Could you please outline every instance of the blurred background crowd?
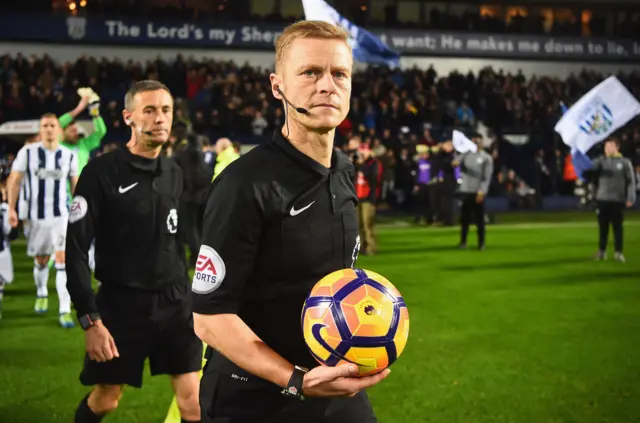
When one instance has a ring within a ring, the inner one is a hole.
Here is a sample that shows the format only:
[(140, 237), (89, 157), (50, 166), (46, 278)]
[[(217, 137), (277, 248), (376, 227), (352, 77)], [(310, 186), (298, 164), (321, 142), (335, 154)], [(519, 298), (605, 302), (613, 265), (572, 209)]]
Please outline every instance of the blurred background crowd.
[[(392, 189), (385, 190), (380, 206), (407, 209), (416, 182), (418, 161), (423, 152), (435, 153), (455, 128), (471, 133), (482, 127), (487, 147), (495, 162), (490, 197), (507, 197), (511, 208), (536, 208), (544, 196), (573, 194), (576, 180), (567, 149), (553, 129), (561, 115), (561, 103), (570, 105), (607, 76), (586, 69), (567, 78), (544, 75), (525, 76), (521, 71), (510, 73), (489, 66), (478, 72), (441, 74), (432, 66), (427, 68), (397, 69), (370, 67), (354, 73), (351, 112), (338, 129), (336, 144), (346, 149), (349, 140), (357, 136), (372, 149), (373, 155), (382, 165), (381, 184)], [(63, 62), (48, 56), (0, 55), (0, 122), (36, 119), (46, 111), (61, 115), (78, 105), (78, 87), (90, 87), (101, 96), (101, 114), (107, 126), (107, 134), (96, 154), (115, 148), (129, 138), (129, 128), (124, 125), (121, 116), (124, 94), (131, 83), (143, 79), (156, 79), (166, 84), (176, 98), (174, 142), (188, 133), (197, 134), (205, 159), (215, 164), (213, 144), (220, 138), (229, 138), (237, 145), (255, 145), (267, 140), (285, 120), (282, 106), (271, 94), (268, 69), (222, 60), (195, 58), (187, 52), (173, 60), (138, 61), (113, 58), (84, 56), (72, 62)], [(385, 6), (384, 21), (377, 21), (357, 7), (342, 11), (351, 19), (362, 24), (432, 29), (584, 35), (613, 33), (618, 36), (635, 36), (640, 27), (631, 13), (613, 28), (598, 16), (571, 15), (567, 17), (559, 13), (550, 20), (543, 12), (531, 15), (515, 12), (498, 17), (485, 7), (461, 14), (453, 14), (446, 10), (430, 9), (428, 16), (413, 22), (400, 21), (392, 4)], [(165, 2), (164, 7), (150, 6), (148, 1), (99, 0), (87, 3), (82, 13), (134, 13), (142, 16), (167, 16), (206, 20), (226, 18), (241, 21), (257, 19), (234, 1), (188, 2)], [(640, 127), (637, 120), (621, 130), (622, 154), (631, 158), (640, 176)], [(640, 99), (640, 71), (616, 75), (636, 97)], [(16, 147), (15, 143), (3, 143), (3, 174), (7, 174)], [(272, 22), (286, 22), (298, 17), (275, 12), (261, 17)], [(29, 0), (21, 2), (22, 7), (39, 8), (44, 2)], [(510, 141), (514, 134), (528, 140), (524, 147)]]

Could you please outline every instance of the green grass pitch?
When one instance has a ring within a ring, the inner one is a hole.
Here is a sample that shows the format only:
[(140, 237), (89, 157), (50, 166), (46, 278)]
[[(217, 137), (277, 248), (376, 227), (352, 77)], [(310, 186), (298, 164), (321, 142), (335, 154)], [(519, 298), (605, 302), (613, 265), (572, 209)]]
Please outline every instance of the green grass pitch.
[[(555, 222), (528, 224), (502, 223), (488, 228), (487, 251), (457, 251), (458, 229), (400, 226), (379, 228), (380, 255), (360, 258), (357, 266), (382, 273), (400, 289), (409, 307), (411, 323), (408, 347), (393, 367), (390, 377), (369, 393), (381, 423), (571, 423), (640, 422), (640, 216), (629, 215), (626, 226), (626, 264), (609, 261), (591, 262), (597, 236), (593, 214), (571, 217), (555, 216)], [(6, 291), (0, 330), (0, 423), (71, 423), (75, 407), (87, 390), (77, 382), (83, 356), (84, 340), (81, 329), (65, 330), (56, 325), (55, 270), (51, 270), (49, 313), (42, 317), (32, 313), (35, 291), (32, 279), (32, 263), (24, 254), (24, 242), (17, 241), (13, 246), (16, 280)], [(168, 379), (146, 377), (143, 390), (127, 389), (118, 410), (103, 421), (115, 423), (162, 423), (172, 396)], [(475, 232), (470, 233), (470, 246), (475, 244)]]

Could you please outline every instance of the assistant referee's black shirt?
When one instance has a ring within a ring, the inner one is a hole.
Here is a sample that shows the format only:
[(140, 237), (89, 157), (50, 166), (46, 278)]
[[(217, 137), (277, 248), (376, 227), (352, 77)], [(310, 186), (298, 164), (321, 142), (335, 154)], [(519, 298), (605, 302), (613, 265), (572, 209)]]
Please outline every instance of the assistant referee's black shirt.
[[(353, 266), (358, 254), (359, 242), (353, 165), (346, 155), (334, 149), (329, 170), (295, 148), (277, 131), (270, 141), (255, 148), (228, 166), (214, 181), (208, 195), (203, 227), (203, 240), (192, 284), (192, 311), (201, 314), (237, 314), (266, 344), (293, 364), (310, 368), (318, 365), (308, 351), (302, 335), (301, 314), (304, 301), (312, 288), (321, 278), (334, 271)], [(224, 365), (226, 359), (209, 349), (215, 360), (210, 360)]]
[(67, 286), (76, 310), (79, 316), (98, 312), (91, 283), (91, 273), (88, 261), (88, 249), (95, 238), (95, 278), (105, 286), (116, 286), (149, 291), (158, 291), (179, 283), (188, 284), (188, 276), (183, 248), (179, 236), (178, 204), (183, 188), (182, 170), (172, 160), (162, 157), (151, 159), (132, 154), (128, 149), (120, 149), (91, 160), (83, 170), (78, 182), (69, 214), (66, 243), (66, 258)]

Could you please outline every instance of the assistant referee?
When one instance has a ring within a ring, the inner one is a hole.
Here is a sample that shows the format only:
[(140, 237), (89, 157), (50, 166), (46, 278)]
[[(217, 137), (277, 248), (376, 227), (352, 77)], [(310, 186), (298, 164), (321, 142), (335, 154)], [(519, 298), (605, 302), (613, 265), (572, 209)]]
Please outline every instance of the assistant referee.
[(597, 212), (599, 228), (599, 248), (595, 256), (596, 260), (605, 260), (608, 241), (609, 229), (612, 226), (614, 238), (614, 260), (621, 262), (626, 262), (623, 253), (623, 209), (632, 207), (636, 200), (635, 180), (633, 166), (630, 160), (622, 156), (619, 151), (620, 145), (619, 140), (615, 137), (609, 137), (604, 144), (605, 155), (599, 157), (594, 160), (590, 169), (584, 172), (585, 177), (596, 182), (596, 190)]
[(462, 180), (459, 191), (461, 196), (461, 227), (459, 248), (463, 249), (467, 247), (467, 239), (469, 228), (472, 222), (475, 222), (477, 228), (478, 250), (484, 250), (486, 238), (485, 211), (485, 199), (489, 189), (493, 172), (493, 159), (482, 147), (482, 138), (477, 134), (473, 134), (471, 139), (477, 146), (477, 152), (465, 152), (457, 161), (460, 167)]
[(270, 141), (257, 147), (228, 166), (214, 182), (209, 194), (204, 218), (203, 238), (192, 286), (195, 331), (207, 345), (207, 360), (201, 384), (202, 422), (214, 423), (313, 422), (348, 422), (369, 423), (377, 421), (364, 390), (387, 377), (388, 370), (373, 376), (357, 378), (357, 366), (320, 367), (308, 351), (302, 335), (300, 316), (304, 300), (316, 282), (333, 271), (354, 266), (358, 252), (358, 228), (353, 164), (346, 156), (333, 147), (335, 129), (349, 112), (353, 58), (346, 31), (331, 24), (317, 21), (301, 21), (286, 28), (276, 42), (276, 70), (270, 77), (273, 96), (284, 102), (287, 115), (284, 127), (276, 132)]
[[(145, 360), (149, 357), (151, 374), (169, 374), (183, 422), (200, 422), (198, 397), (198, 372), (201, 368), (202, 344), (195, 334), (190, 304), (189, 282), (184, 251), (180, 242), (178, 220), (179, 200), (183, 187), (182, 171), (172, 160), (159, 156), (163, 144), (167, 142), (172, 127), (173, 99), (167, 87), (156, 81), (141, 81), (132, 85), (125, 97), (124, 120), (132, 129), (132, 136), (126, 148), (106, 154), (89, 162), (80, 177), (71, 207), (66, 243), (68, 288), (86, 338), (86, 355), (80, 380), (83, 385), (96, 387), (82, 401), (76, 411), (74, 423), (97, 423), (108, 413), (116, 409), (124, 386), (141, 387)], [(97, 296), (93, 292), (87, 251), (95, 237), (95, 276), (101, 283)]]

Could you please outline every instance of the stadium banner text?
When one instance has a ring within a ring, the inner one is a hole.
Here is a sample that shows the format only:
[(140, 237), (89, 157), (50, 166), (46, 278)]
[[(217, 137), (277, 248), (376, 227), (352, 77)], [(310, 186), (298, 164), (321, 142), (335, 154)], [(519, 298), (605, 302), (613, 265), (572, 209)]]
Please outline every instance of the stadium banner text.
[[(11, 41), (44, 41), (62, 43), (75, 43), (117, 45), (145, 45), (252, 49), (259, 50), (272, 49), (275, 41), (283, 29), (282, 25), (256, 23), (246, 25), (230, 22), (220, 22), (215, 24), (203, 24), (184, 21), (152, 21), (137, 19), (101, 18), (58, 15), (29, 15), (5, 13), (0, 16), (0, 39)], [(640, 62), (640, 42), (628, 40), (501, 34), (488, 34), (453, 32), (404, 30), (370, 30), (385, 43), (402, 54), (414, 56), (494, 57), (548, 60), (581, 60), (627, 62)]]

